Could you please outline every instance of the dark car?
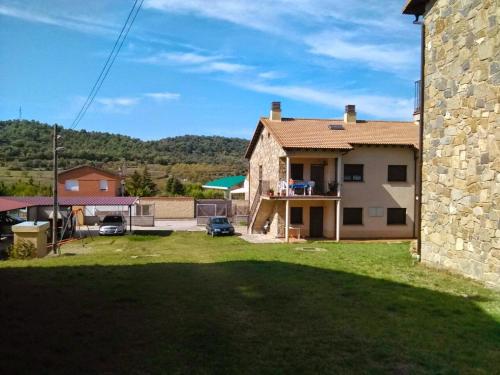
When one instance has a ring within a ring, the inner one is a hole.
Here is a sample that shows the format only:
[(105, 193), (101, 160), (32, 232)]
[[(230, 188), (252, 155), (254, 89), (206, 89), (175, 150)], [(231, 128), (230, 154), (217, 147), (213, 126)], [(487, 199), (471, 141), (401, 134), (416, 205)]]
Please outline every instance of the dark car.
[(206, 225), (206, 231), (208, 235), (212, 235), (213, 237), (219, 235), (234, 235), (234, 229), (233, 225), (229, 223), (228, 219), (225, 217), (210, 217)]
[(121, 215), (107, 215), (103, 219), (99, 228), (99, 235), (122, 235), (126, 233), (126, 223), (124, 219)]
[(21, 223), (25, 221), (25, 220), (16, 216), (4, 213), (0, 213), (0, 235), (12, 235), (12, 226)]

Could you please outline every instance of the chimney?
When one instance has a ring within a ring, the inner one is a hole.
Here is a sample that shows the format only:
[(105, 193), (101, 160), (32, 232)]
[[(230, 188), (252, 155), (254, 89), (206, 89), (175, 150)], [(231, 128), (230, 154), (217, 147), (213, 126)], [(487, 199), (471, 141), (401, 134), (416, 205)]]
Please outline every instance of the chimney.
[(275, 121), (281, 121), (281, 103), (279, 102), (272, 102), (272, 104), (270, 114), (270, 120)]
[(344, 123), (356, 123), (356, 114), (355, 105), (350, 104), (345, 106), (344, 121)]

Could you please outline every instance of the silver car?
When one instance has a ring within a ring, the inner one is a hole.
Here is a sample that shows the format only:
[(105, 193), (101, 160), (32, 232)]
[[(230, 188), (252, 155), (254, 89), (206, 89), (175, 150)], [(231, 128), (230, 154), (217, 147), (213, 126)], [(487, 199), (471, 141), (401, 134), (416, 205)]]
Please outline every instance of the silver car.
[(123, 217), (119, 215), (107, 215), (103, 219), (99, 228), (99, 235), (124, 235), (126, 232), (126, 223)]

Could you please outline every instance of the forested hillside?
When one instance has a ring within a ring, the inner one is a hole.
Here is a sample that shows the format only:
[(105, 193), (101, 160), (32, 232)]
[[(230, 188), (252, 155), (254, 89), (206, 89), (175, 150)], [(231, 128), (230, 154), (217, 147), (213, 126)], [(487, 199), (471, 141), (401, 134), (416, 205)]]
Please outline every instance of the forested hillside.
[[(100, 132), (80, 131), (61, 129), (61, 144), (64, 148), (60, 158), (60, 168), (64, 169), (83, 164), (92, 164), (114, 170), (124, 165), (129, 169), (139, 168), (143, 165), (151, 165), (154, 177), (160, 179), (175, 172), (177, 178), (194, 182), (202, 182), (210, 178), (224, 175), (245, 173), (246, 165), (243, 156), (248, 143), (245, 139), (214, 136), (199, 136), (189, 135), (162, 139), (157, 141), (145, 141), (127, 136)], [(5, 170), (40, 171), (52, 169), (52, 126), (35, 121), (12, 121), (0, 121), (0, 166)]]

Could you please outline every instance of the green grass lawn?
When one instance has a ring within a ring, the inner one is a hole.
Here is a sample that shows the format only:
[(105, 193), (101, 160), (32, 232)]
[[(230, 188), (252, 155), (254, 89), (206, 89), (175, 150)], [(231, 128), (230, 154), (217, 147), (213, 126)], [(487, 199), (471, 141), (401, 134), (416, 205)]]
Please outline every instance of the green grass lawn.
[(315, 243), (306, 245), (324, 248), (322, 252), (299, 251), (293, 244), (251, 245), (237, 238), (212, 238), (200, 233), (174, 233), (169, 236), (129, 236), (118, 238), (101, 238), (87, 242), (84, 254), (70, 255), (82, 251), (80, 242), (64, 246), (65, 256), (27, 261), (5, 261), (0, 263), (0, 341), (1, 345), (0, 368), (2, 373), (117, 373), (212, 374), (397, 373), (469, 373), (490, 374), (499, 373), (500, 353), (500, 295), (473, 282), (415, 264), (408, 253), (408, 244), (353, 244)]

